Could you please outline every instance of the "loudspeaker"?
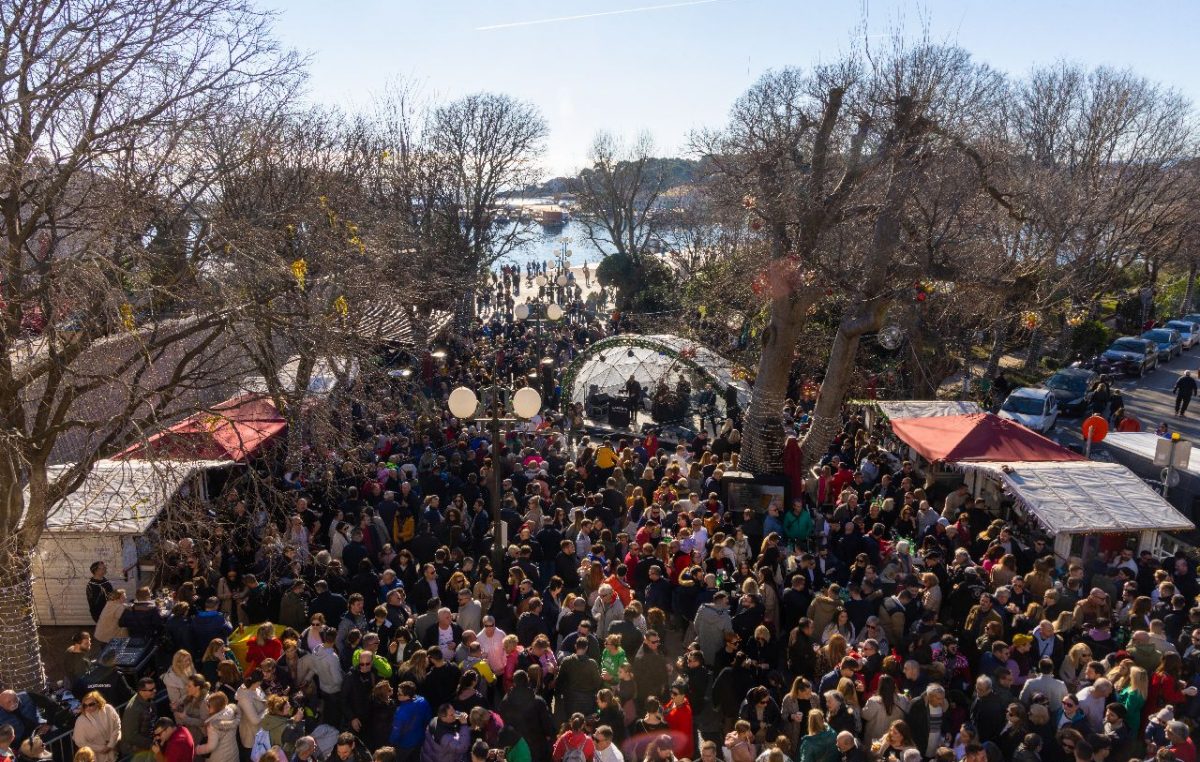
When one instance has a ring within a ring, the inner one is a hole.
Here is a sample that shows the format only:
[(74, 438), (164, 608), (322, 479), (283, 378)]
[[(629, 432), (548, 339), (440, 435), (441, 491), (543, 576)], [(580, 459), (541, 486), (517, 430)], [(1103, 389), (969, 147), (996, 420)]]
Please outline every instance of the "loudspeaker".
[(629, 428), (631, 417), (629, 409), (624, 407), (612, 406), (609, 411), (608, 418), (608, 425), (615, 428)]

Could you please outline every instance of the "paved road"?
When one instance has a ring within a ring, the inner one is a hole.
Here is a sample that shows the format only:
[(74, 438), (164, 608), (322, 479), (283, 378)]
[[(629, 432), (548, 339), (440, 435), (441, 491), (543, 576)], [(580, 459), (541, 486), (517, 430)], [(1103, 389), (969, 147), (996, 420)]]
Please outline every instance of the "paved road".
[[(1153, 431), (1160, 422), (1167, 422), (1173, 431), (1179, 431), (1183, 437), (1194, 442), (1200, 442), (1200, 396), (1193, 399), (1187, 417), (1177, 417), (1174, 413), (1174, 394), (1172, 390), (1177, 379), (1187, 370), (1192, 370), (1194, 375), (1200, 368), (1200, 346), (1196, 346), (1142, 379), (1132, 378), (1122, 379), (1115, 385), (1121, 390), (1126, 410), (1141, 422), (1143, 431)], [(1061, 418), (1051, 437), (1064, 444), (1082, 444), (1080, 430), (1081, 419)]]

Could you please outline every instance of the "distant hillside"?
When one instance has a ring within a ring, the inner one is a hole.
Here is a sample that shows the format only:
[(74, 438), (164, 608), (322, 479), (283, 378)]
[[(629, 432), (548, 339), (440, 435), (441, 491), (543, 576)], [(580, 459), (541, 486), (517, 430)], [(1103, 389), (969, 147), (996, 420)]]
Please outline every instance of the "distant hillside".
[[(701, 162), (694, 160), (676, 157), (653, 158), (651, 167), (652, 171), (661, 171), (666, 179), (666, 189), (694, 183), (700, 174)], [(570, 192), (575, 179), (574, 177), (553, 177), (538, 185), (529, 187), (522, 191), (523, 196), (551, 196)]]

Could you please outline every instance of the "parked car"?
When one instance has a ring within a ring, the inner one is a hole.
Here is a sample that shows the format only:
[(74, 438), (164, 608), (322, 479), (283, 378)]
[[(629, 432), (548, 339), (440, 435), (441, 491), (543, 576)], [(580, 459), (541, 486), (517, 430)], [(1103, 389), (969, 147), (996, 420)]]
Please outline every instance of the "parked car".
[(1184, 351), (1190, 349), (1200, 342), (1200, 322), (1184, 319), (1178, 319), (1169, 321), (1165, 324), (1164, 328), (1176, 330), (1180, 335)]
[(1181, 337), (1178, 331), (1168, 328), (1155, 328), (1142, 333), (1142, 338), (1154, 342), (1158, 347), (1159, 361), (1168, 362), (1175, 357), (1182, 354), (1183, 348)]
[(1069, 417), (1080, 416), (1090, 409), (1093, 394), (1092, 387), (1099, 377), (1099, 373), (1082, 367), (1062, 368), (1049, 378), (1043, 385), (1057, 398), (1060, 415)]
[(1023, 387), (1015, 390), (1009, 395), (1001, 406), (998, 416), (1015, 421), (1033, 430), (1044, 434), (1053, 429), (1059, 414), (1058, 398), (1051, 389)]
[(1114, 341), (1102, 355), (1103, 359), (1115, 364), (1123, 373), (1141, 376), (1156, 369), (1159, 363), (1159, 356), (1158, 345), (1154, 342), (1139, 337), (1121, 337)]

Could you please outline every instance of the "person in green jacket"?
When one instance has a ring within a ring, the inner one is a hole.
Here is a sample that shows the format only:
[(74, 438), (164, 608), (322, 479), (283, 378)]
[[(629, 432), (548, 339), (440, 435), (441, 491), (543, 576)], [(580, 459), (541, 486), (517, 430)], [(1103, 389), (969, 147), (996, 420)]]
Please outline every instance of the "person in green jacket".
[(1142, 713), (1147, 700), (1149, 684), (1149, 673), (1138, 665), (1130, 668), (1130, 682), (1116, 694), (1116, 701), (1126, 707), (1125, 725), (1134, 730), (1135, 734), (1142, 726)]
[(813, 531), (814, 525), (811, 513), (806, 509), (800, 501), (793, 501), (792, 510), (785, 515), (783, 521), (785, 538), (790, 546), (806, 545)]
[(801, 740), (799, 753), (798, 762), (835, 762), (840, 758), (840, 753), (836, 745), (836, 732), (827, 725), (823, 712), (818, 709), (810, 709), (808, 716), (808, 734)]
[(628, 663), (628, 659), (624, 650), (621, 646), (622, 638), (620, 634), (608, 635), (605, 641), (605, 647), (601, 654), (600, 665), (602, 677), (609, 688), (615, 688), (619, 682), (619, 672), (622, 665)]

